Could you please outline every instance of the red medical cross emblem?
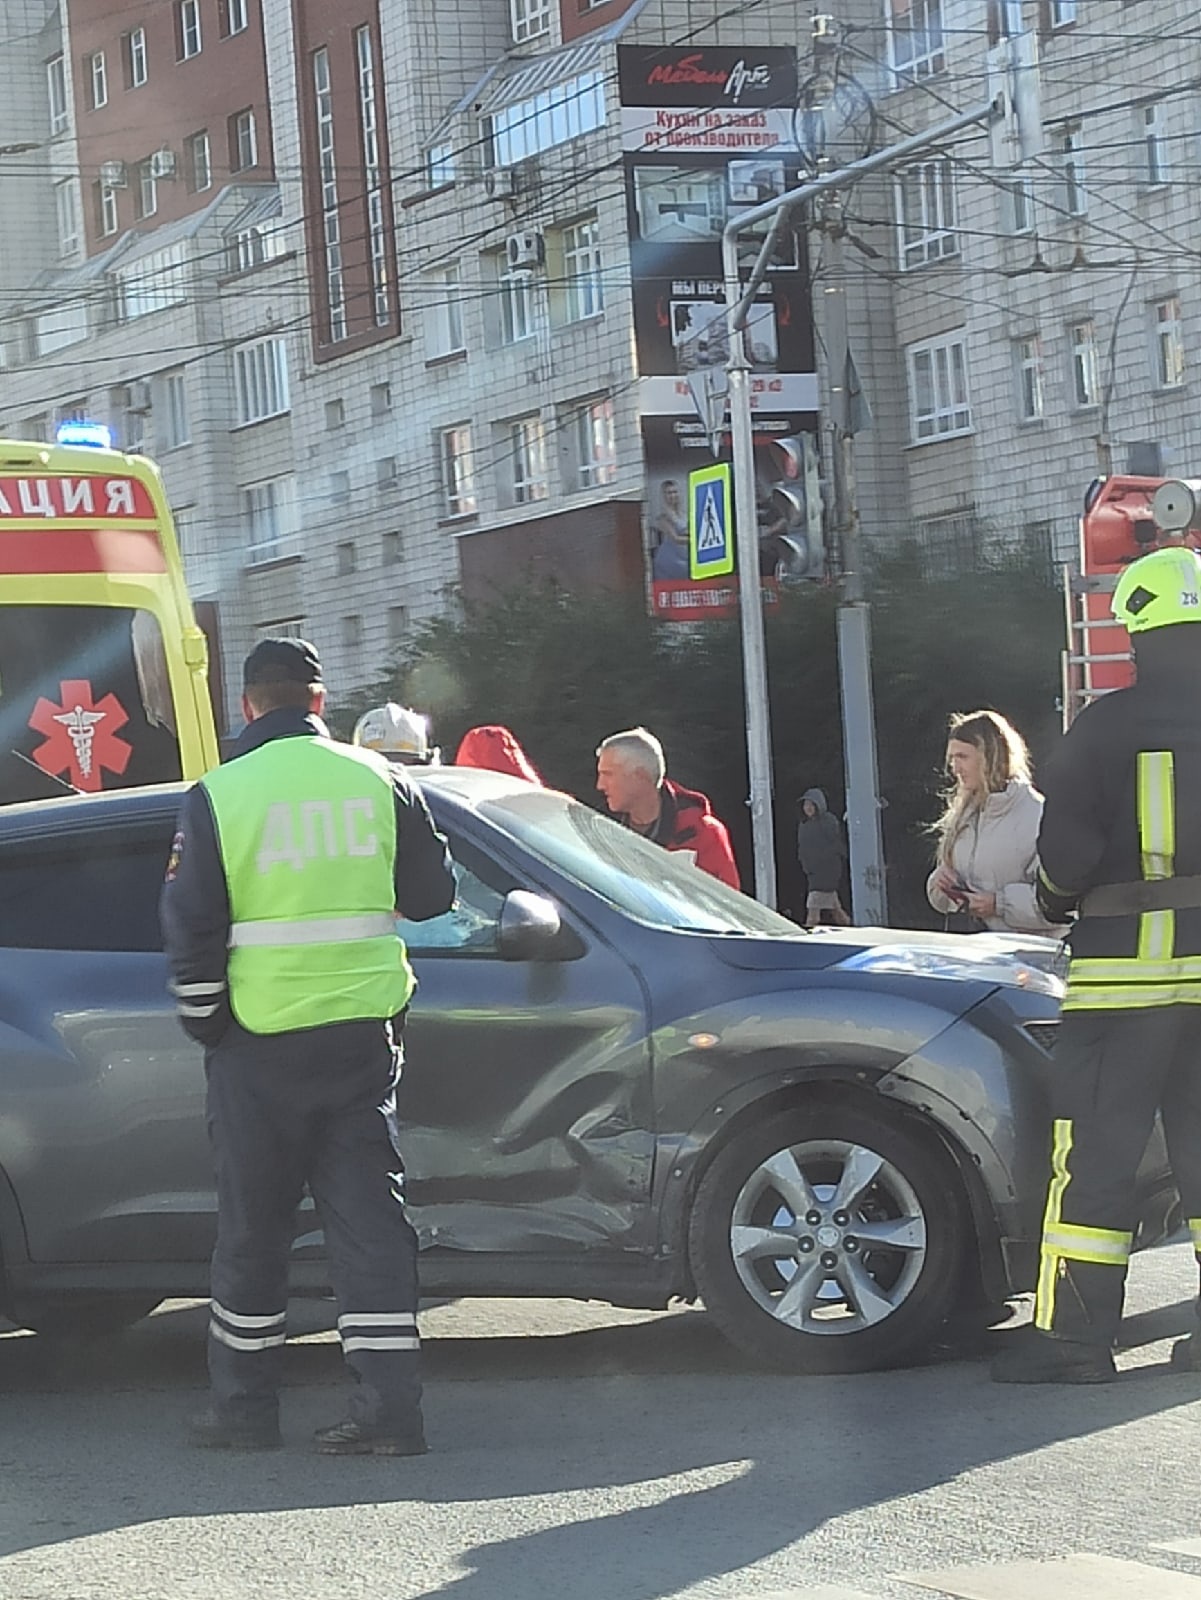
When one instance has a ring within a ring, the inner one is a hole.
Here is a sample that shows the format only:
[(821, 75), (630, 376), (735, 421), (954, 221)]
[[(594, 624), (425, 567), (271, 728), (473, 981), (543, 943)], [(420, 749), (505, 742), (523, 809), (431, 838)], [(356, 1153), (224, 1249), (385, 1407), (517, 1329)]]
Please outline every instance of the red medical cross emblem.
[(64, 778), (76, 788), (92, 793), (101, 789), (103, 771), (123, 774), (133, 750), (129, 743), (115, 734), (129, 719), (117, 698), (111, 692), (95, 703), (89, 680), (61, 680), (61, 705), (41, 696), (27, 724), (46, 738), (32, 753), (33, 760), (48, 773)]

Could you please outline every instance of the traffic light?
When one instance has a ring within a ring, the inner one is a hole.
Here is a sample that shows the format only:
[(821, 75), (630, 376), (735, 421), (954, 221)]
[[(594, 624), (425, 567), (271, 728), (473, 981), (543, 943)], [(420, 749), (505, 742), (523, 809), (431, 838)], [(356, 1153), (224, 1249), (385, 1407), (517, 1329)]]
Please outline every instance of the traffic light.
[(826, 575), (822, 502), (815, 437), (808, 433), (772, 440), (766, 448), (772, 475), (764, 486), (760, 525), (761, 571), (785, 581), (822, 581)]

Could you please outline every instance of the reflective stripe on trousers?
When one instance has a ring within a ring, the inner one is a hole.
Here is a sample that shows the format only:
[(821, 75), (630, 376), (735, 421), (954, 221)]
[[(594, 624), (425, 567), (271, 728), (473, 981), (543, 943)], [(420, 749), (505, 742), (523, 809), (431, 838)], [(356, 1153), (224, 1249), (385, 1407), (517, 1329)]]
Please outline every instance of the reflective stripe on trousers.
[(1132, 1245), (1132, 1233), (1067, 1223), (1062, 1220), (1063, 1201), (1071, 1180), (1069, 1164), (1073, 1138), (1073, 1122), (1067, 1119), (1059, 1119), (1053, 1124), (1052, 1173), (1048, 1191), (1040, 1249), (1040, 1263), (1035, 1302), (1035, 1327), (1048, 1332), (1054, 1328), (1057, 1292), (1070, 1260), (1126, 1269)]

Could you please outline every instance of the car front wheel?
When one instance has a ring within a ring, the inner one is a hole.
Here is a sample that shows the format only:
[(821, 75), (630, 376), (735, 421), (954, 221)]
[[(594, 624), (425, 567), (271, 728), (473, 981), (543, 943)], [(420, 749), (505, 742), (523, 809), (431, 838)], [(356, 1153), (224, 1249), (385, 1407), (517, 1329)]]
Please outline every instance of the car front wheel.
[(819, 1373), (862, 1371), (905, 1363), (928, 1346), (952, 1309), (963, 1280), (966, 1204), (947, 1154), (933, 1141), (880, 1110), (829, 1101), (778, 1113), (737, 1136), (717, 1155), (699, 1185), (690, 1221), (689, 1254), (695, 1284), (713, 1319), (731, 1341), (755, 1360), (785, 1370)]

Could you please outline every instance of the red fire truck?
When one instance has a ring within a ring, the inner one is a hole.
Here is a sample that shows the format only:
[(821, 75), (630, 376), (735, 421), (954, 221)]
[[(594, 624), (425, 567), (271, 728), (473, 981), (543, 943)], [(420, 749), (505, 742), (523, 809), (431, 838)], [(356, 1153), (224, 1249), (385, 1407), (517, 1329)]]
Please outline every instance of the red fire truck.
[(1140, 556), (1169, 543), (1191, 542), (1201, 544), (1201, 481), (1115, 475), (1094, 480), (1087, 492), (1080, 527), (1080, 572), (1065, 568), (1066, 645), (1062, 663), (1062, 709), (1065, 729), (1082, 706), (1101, 694), (1126, 686), (1133, 680), (1133, 660), (1127, 631), (1111, 619), (1111, 597), (1122, 570)]

